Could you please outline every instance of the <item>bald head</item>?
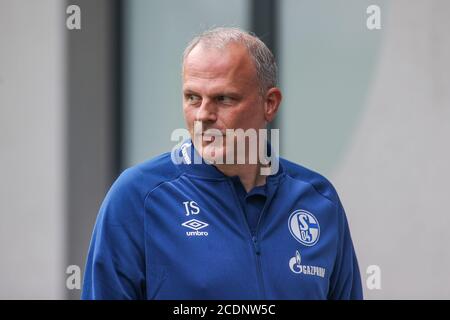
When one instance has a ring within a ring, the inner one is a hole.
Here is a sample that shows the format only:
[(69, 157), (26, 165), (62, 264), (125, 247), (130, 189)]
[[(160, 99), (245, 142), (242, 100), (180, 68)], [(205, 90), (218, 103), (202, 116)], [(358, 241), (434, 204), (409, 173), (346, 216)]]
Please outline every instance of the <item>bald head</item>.
[(260, 39), (253, 35), (237, 28), (217, 28), (207, 31), (196, 37), (189, 43), (184, 52), (183, 57), (183, 73), (186, 59), (194, 49), (199, 46), (205, 49), (213, 49), (225, 51), (230, 48), (230, 44), (239, 44), (246, 52), (249, 59), (247, 61), (255, 70), (256, 77), (261, 93), (264, 94), (268, 89), (277, 86), (277, 67), (272, 53)]
[(249, 90), (260, 85), (257, 75), (256, 69), (246, 47), (239, 43), (229, 43), (223, 48), (208, 47), (202, 44), (198, 44), (185, 58), (183, 69), (183, 80), (190, 81), (185, 77), (186, 71), (191, 78), (196, 78), (209, 79), (212, 85), (220, 79), (227, 80), (225, 84), (233, 87), (238, 86), (243, 89)]

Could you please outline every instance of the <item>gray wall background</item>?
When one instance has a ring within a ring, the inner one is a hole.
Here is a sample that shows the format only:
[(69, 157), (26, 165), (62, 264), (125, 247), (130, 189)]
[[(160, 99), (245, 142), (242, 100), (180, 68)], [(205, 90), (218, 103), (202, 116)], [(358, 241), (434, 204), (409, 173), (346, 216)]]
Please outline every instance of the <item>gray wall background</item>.
[(64, 257), (65, 241), (64, 235), (66, 190), (65, 185), (65, 119), (66, 115), (65, 100), (65, 70), (64, 15), (65, 9), (61, 1), (2, 1), (0, 3), (0, 206), (0, 299), (16, 298), (27, 299), (61, 298), (64, 294), (65, 261)]
[[(117, 132), (117, 117), (116, 110), (120, 97), (116, 92), (118, 88), (118, 67), (119, 61), (116, 40), (117, 7), (114, 0), (68, 0), (66, 4), (76, 4), (81, 8), (82, 30), (66, 30), (65, 35), (67, 52), (66, 57), (66, 102), (67, 113), (65, 130), (67, 135), (65, 151), (67, 155), (66, 185), (67, 191), (65, 218), (65, 260), (67, 265), (77, 265), (83, 270), (94, 223), (99, 206), (110, 186), (118, 174), (116, 166), (117, 149), (121, 147)], [(76, 299), (80, 297), (80, 290), (66, 290), (66, 297)]]
[(450, 2), (441, 0), (428, 1), (391, 1), (377, 66), (371, 86), (367, 93), (365, 107), (343, 156), (333, 172), (336, 184), (340, 191), (352, 224), (352, 228), (362, 267), (375, 263), (381, 266), (383, 279), (381, 291), (370, 292), (366, 295), (371, 298), (438, 299), (450, 299), (450, 277), (447, 272), (450, 267), (450, 221), (448, 204), (450, 171), (449, 167), (450, 159), (449, 141), (450, 136), (450, 38), (447, 31), (450, 27)]
[[(278, 121), (283, 156), (325, 174), (335, 184), (347, 212), (364, 282), (368, 265), (380, 265), (382, 273), (382, 290), (364, 290), (367, 299), (450, 298), (450, 278), (446, 273), (450, 264), (449, 235), (450, 220), (447, 207), (450, 154), (448, 143), (450, 135), (450, 41), (449, 2), (445, 0), (376, 0), (282, 0), (280, 4), (280, 37), (278, 42), (282, 88), (284, 99)], [(0, 298), (78, 298), (79, 290), (69, 291), (65, 288), (66, 265), (77, 264), (84, 270), (85, 254), (99, 205), (116, 174), (114, 165), (117, 143), (114, 113), (116, 95), (114, 44), (115, 38), (114, 9), (107, 0), (76, 1), (82, 8), (82, 31), (68, 32), (65, 28), (65, 3), (57, 0), (0, 0), (0, 174)], [(173, 148), (169, 133), (185, 124), (182, 117), (180, 67), (182, 49), (193, 34), (215, 25), (249, 26), (249, 1), (235, 0), (228, 2), (200, 0), (184, 1), (127, 1), (124, 9), (123, 104), (123, 168)], [(376, 3), (382, 8), (382, 30), (370, 31), (365, 28), (366, 7)]]
[(124, 24), (124, 44), (125, 48), (124, 59), (124, 103), (126, 110), (124, 114), (124, 167), (135, 164), (155, 155), (171, 150), (175, 144), (170, 139), (172, 131), (176, 128), (185, 128), (182, 112), (181, 75), (181, 56), (184, 49), (191, 38), (203, 30), (216, 26), (233, 26), (245, 28), (249, 28), (249, 1), (235, 0), (224, 1), (220, 0), (197, 0), (181, 1), (177, 0), (159, 1), (135, 0), (126, 3), (126, 14)]

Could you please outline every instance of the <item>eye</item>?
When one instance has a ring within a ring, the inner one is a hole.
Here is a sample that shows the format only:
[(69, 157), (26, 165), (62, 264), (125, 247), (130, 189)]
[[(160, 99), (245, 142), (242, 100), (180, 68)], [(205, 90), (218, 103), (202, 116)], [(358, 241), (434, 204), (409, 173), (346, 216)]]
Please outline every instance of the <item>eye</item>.
[(236, 100), (232, 98), (233, 97), (222, 95), (221, 95), (217, 97), (217, 101), (221, 103), (227, 104), (231, 104)]
[(193, 94), (188, 94), (185, 96), (187, 101), (189, 102), (187, 103), (194, 104), (198, 103), (201, 99), (199, 96)]

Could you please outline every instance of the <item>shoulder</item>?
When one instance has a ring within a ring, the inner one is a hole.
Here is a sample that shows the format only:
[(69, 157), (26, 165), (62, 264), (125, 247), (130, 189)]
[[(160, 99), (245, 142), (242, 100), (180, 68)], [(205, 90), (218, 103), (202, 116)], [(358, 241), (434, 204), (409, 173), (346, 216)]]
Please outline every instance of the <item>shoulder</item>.
[(315, 190), (318, 193), (329, 200), (336, 205), (339, 206), (340, 201), (336, 190), (331, 182), (326, 178), (322, 175), (312, 170), (283, 158), (280, 158), (280, 162), (282, 163), (285, 174), (295, 180), (311, 185)]
[(117, 189), (121, 190), (128, 189), (139, 192), (143, 196), (163, 182), (172, 180), (178, 177), (182, 173), (172, 161), (169, 153), (165, 153), (158, 156), (128, 168), (122, 172), (113, 185), (111, 189)]
[(170, 153), (165, 153), (156, 157), (128, 168), (122, 172), (112, 185), (105, 197), (100, 210), (109, 217), (107, 219), (114, 223), (118, 221), (123, 221), (131, 218), (130, 212), (140, 212), (143, 208), (146, 196), (154, 189), (163, 183), (177, 178), (182, 173), (171, 160)]

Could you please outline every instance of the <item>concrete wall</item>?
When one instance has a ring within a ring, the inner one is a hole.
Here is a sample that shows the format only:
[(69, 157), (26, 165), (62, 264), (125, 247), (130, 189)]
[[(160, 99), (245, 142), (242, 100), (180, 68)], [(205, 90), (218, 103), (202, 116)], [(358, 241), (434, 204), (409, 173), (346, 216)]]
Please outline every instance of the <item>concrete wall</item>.
[[(66, 269), (70, 264), (79, 266), (82, 273), (94, 222), (101, 202), (118, 172), (117, 150), (119, 141), (116, 128), (118, 76), (118, 57), (116, 29), (118, 3), (108, 0), (76, 0), (68, 2), (56, 0), (9, 0), (0, 2), (0, 146), (0, 171), (2, 179), (0, 188), (0, 298), (27, 299), (50, 299), (79, 298), (80, 290), (67, 290), (66, 285)], [(67, 30), (66, 25), (66, 6), (76, 3), (81, 9), (81, 30)]]
[(64, 34), (65, 26), (63, 2), (56, 0), (28, 1), (8, 1), (0, 1), (0, 171), (0, 299), (40, 299), (64, 297), (65, 282), (65, 231), (64, 227), (65, 215), (65, 155), (64, 151), (65, 133), (65, 83)]
[[(285, 97), (280, 123), (283, 155), (321, 172), (333, 181), (346, 209), (361, 268), (365, 290), (365, 297), (369, 299), (450, 298), (450, 278), (447, 273), (450, 266), (450, 232), (450, 212), (447, 207), (450, 154), (449, 144), (450, 130), (450, 40), (448, 36), (450, 3), (444, 0), (423, 1), (419, 0), (373, 1), (282, 1), (281, 59), (282, 83)], [(370, 31), (366, 28), (366, 9), (372, 3), (381, 7), (382, 30)], [(381, 290), (369, 290), (365, 285), (369, 265), (378, 265), (381, 269)]]
[(448, 247), (450, 240), (450, 223), (448, 203), (450, 174), (450, 59), (450, 38), (447, 33), (450, 28), (450, 3), (444, 0), (422, 1), (403, 1), (391, 1), (379, 55), (379, 60), (363, 111), (340, 164), (335, 168), (333, 175), (351, 218), (352, 228), (362, 267), (375, 263), (382, 268), (382, 291), (366, 291), (367, 298), (404, 299), (450, 299), (450, 251)]
[[(75, 4), (81, 8), (82, 25), (81, 30), (66, 30), (67, 54), (67, 105), (68, 113), (66, 125), (68, 134), (66, 147), (67, 161), (66, 182), (67, 186), (66, 221), (66, 257), (67, 265), (78, 265), (83, 273), (89, 244), (98, 210), (107, 191), (118, 174), (117, 159), (117, 150), (120, 146), (120, 138), (117, 134), (117, 109), (120, 102), (118, 72), (120, 68), (120, 54), (117, 44), (118, 38), (117, 3), (111, 0), (69, 0), (66, 5)], [(80, 298), (80, 290), (66, 290), (67, 298)]]

